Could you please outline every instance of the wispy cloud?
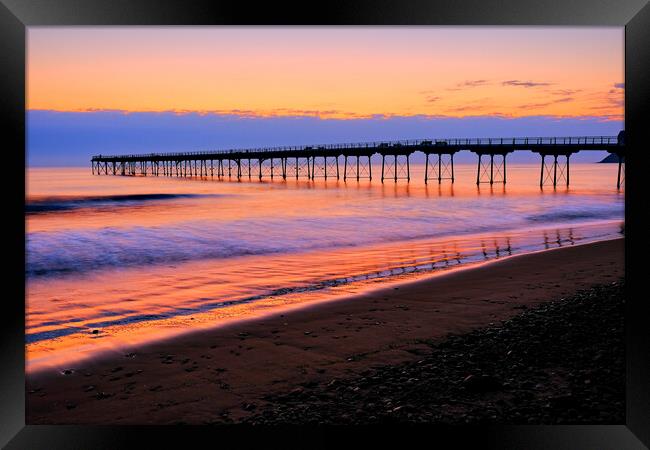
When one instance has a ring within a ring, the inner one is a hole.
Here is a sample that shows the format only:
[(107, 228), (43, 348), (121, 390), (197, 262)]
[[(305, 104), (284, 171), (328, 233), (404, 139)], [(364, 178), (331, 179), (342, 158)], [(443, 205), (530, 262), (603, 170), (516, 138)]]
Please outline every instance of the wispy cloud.
[(529, 88), (533, 87), (548, 86), (552, 85), (554, 83), (546, 82), (523, 81), (521, 80), (507, 80), (502, 82), (502, 86), (515, 86)]
[(614, 87), (620, 89), (624, 89), (625, 87), (625, 83), (616, 83), (615, 82)]
[(459, 83), (459, 86), (472, 87), (480, 86), (488, 84), (488, 80), (482, 79), (478, 79), (480, 80), (469, 80), (462, 82), (464, 83)]
[(451, 91), (455, 91), (462, 90), (468, 88), (483, 86), (490, 84), (489, 80), (483, 79), (479, 79), (475, 80), (466, 80), (462, 82), (458, 83), (452, 87), (445, 89)]
[(439, 101), (442, 98), (439, 96), (427, 96), (426, 99), (427, 102), (432, 103)]
[(550, 92), (552, 95), (565, 96), (570, 96), (574, 95), (583, 91), (582, 89), (555, 89), (557, 90), (553, 90)]
[(553, 104), (570, 102), (576, 100), (572, 97), (565, 97), (563, 98), (557, 99), (545, 102), (525, 104), (518, 107), (520, 109), (535, 109), (544, 108), (553, 105)]

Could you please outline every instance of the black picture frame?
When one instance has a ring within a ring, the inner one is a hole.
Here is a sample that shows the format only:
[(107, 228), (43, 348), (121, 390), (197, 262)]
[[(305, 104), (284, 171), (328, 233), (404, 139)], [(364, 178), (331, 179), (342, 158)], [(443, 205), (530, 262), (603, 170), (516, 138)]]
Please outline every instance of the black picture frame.
[(25, 188), (25, 61), (26, 27), (41, 25), (341, 25), (528, 25), (625, 26), (625, 52), (626, 198), (626, 382), (626, 424), (606, 426), (545, 426), (411, 427), (406, 433), (392, 434), (390, 429), (362, 428), (366, 447), (375, 441), (389, 444), (393, 441), (404, 447), (420, 439), (427, 443), (453, 442), (455, 447), (467, 444), (501, 448), (634, 449), (650, 445), (650, 355), (647, 299), (643, 292), (642, 244), (646, 227), (641, 218), (644, 199), (640, 187), (647, 158), (650, 126), (642, 120), (648, 115), (650, 66), (650, 4), (644, 0), (481, 0), (413, 1), (369, 0), (317, 2), (298, 5), (194, 0), (0, 0), (0, 110), (3, 128), (3, 179), (9, 179), (5, 199), (5, 255), (8, 293), (2, 301), (0, 355), (0, 444), (8, 449), (73, 448), (88, 449), (146, 447), (190, 447), (204, 440), (211, 446), (225, 443), (224, 437), (235, 438), (241, 446), (253, 440), (262, 440), (267, 447), (273, 438), (283, 437), (282, 446), (299, 444), (303, 447), (341, 445), (340, 436), (343, 429), (311, 429), (312, 437), (296, 430), (246, 429), (240, 426), (211, 427), (25, 426), (24, 334), (25, 262), (24, 192)]

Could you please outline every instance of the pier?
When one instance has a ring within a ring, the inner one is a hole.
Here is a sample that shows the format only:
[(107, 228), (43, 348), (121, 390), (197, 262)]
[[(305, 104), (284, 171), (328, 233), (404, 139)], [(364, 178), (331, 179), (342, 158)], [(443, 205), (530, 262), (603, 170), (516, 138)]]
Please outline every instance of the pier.
[(531, 151), (540, 155), (541, 161), (539, 186), (570, 184), (570, 156), (581, 151), (607, 151), (618, 156), (618, 175), (616, 183), (619, 190), (624, 183), (625, 144), (623, 131), (617, 136), (556, 137), (493, 138), (472, 138), (393, 141), (226, 150), (194, 152), (111, 155), (96, 155), (91, 158), (92, 173), (99, 175), (191, 177), (208, 177), (245, 179), (304, 178), (312, 180), (316, 178), (333, 178), (347, 180), (373, 179), (371, 157), (379, 154), (382, 160), (380, 179), (382, 183), (386, 181), (411, 180), (410, 158), (413, 153), (420, 152), (426, 156), (424, 183), (454, 181), (454, 155), (460, 151), (470, 151), (477, 155), (476, 183), (507, 184), (507, 155), (516, 151)]

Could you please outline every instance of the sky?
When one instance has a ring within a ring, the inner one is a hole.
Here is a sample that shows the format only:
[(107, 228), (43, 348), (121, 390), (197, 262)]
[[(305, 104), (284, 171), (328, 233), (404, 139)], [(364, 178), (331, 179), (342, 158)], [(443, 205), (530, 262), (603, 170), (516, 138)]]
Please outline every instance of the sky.
[(28, 27), (27, 44), (28, 163), (32, 165), (87, 165), (90, 155), (99, 153), (173, 151), (412, 138), (574, 135), (616, 135), (623, 127), (624, 71), (624, 29), (620, 27), (94, 27)]

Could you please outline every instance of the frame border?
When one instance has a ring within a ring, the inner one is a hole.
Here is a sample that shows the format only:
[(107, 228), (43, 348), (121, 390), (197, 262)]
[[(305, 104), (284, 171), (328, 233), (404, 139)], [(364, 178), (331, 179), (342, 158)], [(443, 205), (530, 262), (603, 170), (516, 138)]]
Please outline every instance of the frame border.
[[(641, 261), (640, 242), (647, 227), (641, 222), (640, 195), (641, 170), (647, 166), (648, 151), (641, 147), (650, 140), (648, 125), (641, 120), (648, 115), (650, 60), (650, 4), (645, 0), (573, 0), (559, 3), (554, 0), (473, 0), (451, 1), (411, 0), (407, 3), (384, 0), (333, 1), (325, 5), (309, 4), (298, 8), (269, 2), (253, 8), (243, 3), (229, 3), (200, 0), (0, 0), (0, 59), (3, 69), (0, 78), (0, 112), (5, 133), (5, 171), (11, 178), (7, 225), (10, 266), (7, 270), (11, 290), (3, 305), (0, 347), (0, 363), (3, 369), (0, 378), (0, 445), (7, 448), (71, 448), (125, 448), (139, 447), (139, 440), (149, 446), (185, 446), (198, 442), (223, 442), (223, 437), (236, 438), (239, 444), (279, 437), (289, 430), (292, 441), (312, 446), (339, 445), (339, 434), (348, 428), (319, 428), (306, 430), (318, 435), (317, 439), (304, 440), (304, 434), (294, 429), (255, 429), (251, 434), (246, 427), (188, 427), (48, 426), (25, 425), (24, 352), (24, 304), (16, 299), (25, 297), (25, 224), (24, 220), (26, 91), (25, 78), (26, 26), (162, 25), (518, 25), (625, 26), (625, 116), (627, 145), (635, 151), (628, 151), (625, 209), (626, 238), (626, 425), (596, 426), (507, 426), (409, 427), (408, 437), (391, 435), (386, 428), (364, 427), (366, 444), (394, 442), (402, 446), (417, 439), (454, 442), (454, 446), (471, 444), (498, 448), (605, 448), (634, 449), (650, 445), (650, 393), (648, 386), (650, 379), (648, 308), (644, 296), (633, 297), (631, 293), (641, 291), (644, 272), (630, 261)], [(636, 245), (630, 244), (630, 232)]]

